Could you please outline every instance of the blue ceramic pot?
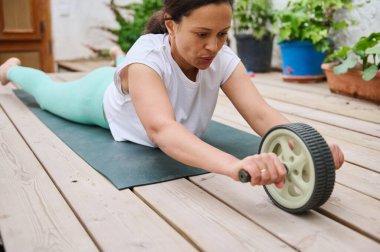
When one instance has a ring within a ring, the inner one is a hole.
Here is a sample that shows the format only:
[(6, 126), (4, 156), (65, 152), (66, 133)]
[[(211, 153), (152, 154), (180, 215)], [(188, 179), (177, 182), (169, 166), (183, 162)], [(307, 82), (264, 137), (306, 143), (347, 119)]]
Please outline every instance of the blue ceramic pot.
[(281, 53), (283, 62), (283, 72), (285, 76), (304, 76), (323, 75), (324, 73), (321, 66), (326, 56), (325, 53), (318, 52), (313, 44), (309, 41), (287, 41), (279, 43), (281, 49)]

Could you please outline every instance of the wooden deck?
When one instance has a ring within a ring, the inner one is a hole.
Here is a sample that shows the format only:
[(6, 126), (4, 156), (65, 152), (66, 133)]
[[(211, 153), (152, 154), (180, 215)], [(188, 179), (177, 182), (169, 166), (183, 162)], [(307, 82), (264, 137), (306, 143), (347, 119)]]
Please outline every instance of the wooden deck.
[[(346, 158), (343, 168), (337, 172), (336, 184), (331, 198), (319, 209), (300, 216), (288, 214), (273, 205), (262, 188), (239, 183), (222, 176), (210, 174), (119, 191), (73, 152), (31, 113), (12, 93), (10, 85), (0, 88), (0, 234), (6, 251), (162, 251), (372, 251), (380, 251), (380, 107), (374, 104), (329, 93), (326, 83), (314, 84), (296, 84), (282, 83), (280, 73), (259, 74), (252, 80), (269, 103), (294, 122), (305, 122), (315, 127), (328, 141), (338, 143), (344, 151)], [(220, 95), (214, 118), (215, 120), (249, 132), (249, 128), (223, 94)], [(83, 74), (55, 74), (56, 79), (73, 79)]]

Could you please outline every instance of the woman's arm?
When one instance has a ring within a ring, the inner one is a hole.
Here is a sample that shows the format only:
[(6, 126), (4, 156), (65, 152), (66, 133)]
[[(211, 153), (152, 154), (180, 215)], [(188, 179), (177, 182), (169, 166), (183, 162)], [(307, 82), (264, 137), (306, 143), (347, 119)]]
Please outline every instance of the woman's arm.
[[(245, 68), (242, 63), (240, 63), (230, 77), (222, 87), (223, 92), (225, 93), (239, 112), (244, 118), (254, 131), (256, 131), (261, 137), (271, 128), (277, 125), (290, 123), (284, 116), (267, 104), (258, 92), (256, 88), (252, 83), (251, 80), (247, 74)], [(344, 161), (344, 155), (338, 145), (334, 144), (329, 144), (329, 146), (333, 156), (336, 169), (340, 168)]]
[(164, 152), (171, 157), (182, 163), (192, 166), (202, 168), (209, 171), (231, 176), (229, 167), (238, 160), (231, 155), (223, 152), (202, 141), (175, 120), (175, 115), (164, 85), (158, 74), (150, 68), (141, 64), (133, 64), (123, 71), (128, 71), (127, 74), (122, 74), (127, 78), (129, 93), (138, 115), (150, 139)]
[[(182, 163), (207, 170), (207, 171), (226, 175), (238, 181), (238, 171), (243, 168), (250, 172), (252, 178), (252, 182), (258, 185), (282, 181), (284, 174), (282, 166), (273, 155), (269, 155), (254, 156), (241, 160), (206, 143), (194, 135), (175, 120), (175, 115), (173, 110), (164, 85), (157, 73), (150, 68), (142, 64), (133, 64), (127, 67), (122, 74), (122, 83), (124, 90), (129, 92), (138, 115), (149, 137), (161, 150), (174, 159)], [(266, 170), (262, 174), (260, 170)], [(277, 170), (273, 167), (279, 167)]]
[(252, 83), (251, 80), (247, 74), (245, 68), (242, 63), (240, 63), (230, 77), (222, 87), (223, 91), (253, 130), (262, 136), (271, 128), (277, 125), (291, 123), (285, 117), (276, 110), (269, 106), (258, 92), (256, 88)]

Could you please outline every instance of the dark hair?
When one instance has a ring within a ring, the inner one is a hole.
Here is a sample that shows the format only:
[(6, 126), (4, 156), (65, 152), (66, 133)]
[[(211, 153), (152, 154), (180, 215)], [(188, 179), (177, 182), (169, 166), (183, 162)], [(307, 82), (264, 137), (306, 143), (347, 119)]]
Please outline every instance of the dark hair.
[(180, 22), (183, 16), (190, 16), (192, 11), (206, 5), (211, 4), (229, 3), (232, 8), (233, 4), (233, 0), (164, 0), (164, 5), (162, 9), (153, 14), (147, 23), (145, 27), (144, 34), (150, 33), (157, 34), (163, 34), (167, 32), (164, 22), (165, 22), (163, 15), (167, 13), (171, 16), (171, 20), (176, 22)]

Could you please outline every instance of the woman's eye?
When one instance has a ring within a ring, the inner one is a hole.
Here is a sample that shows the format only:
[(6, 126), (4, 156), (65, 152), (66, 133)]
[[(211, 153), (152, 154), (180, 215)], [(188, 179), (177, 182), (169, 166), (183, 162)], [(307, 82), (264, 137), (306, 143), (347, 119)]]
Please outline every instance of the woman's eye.
[[(199, 38), (206, 38), (210, 36), (210, 34), (205, 32), (199, 32), (197, 33), (196, 33)], [(228, 36), (226, 35), (229, 33), (225, 32), (219, 32), (218, 34), (217, 32), (217, 36), (220, 38), (224, 38)]]
[(200, 38), (204, 38), (208, 36), (208, 33), (197, 33), (197, 34)]

